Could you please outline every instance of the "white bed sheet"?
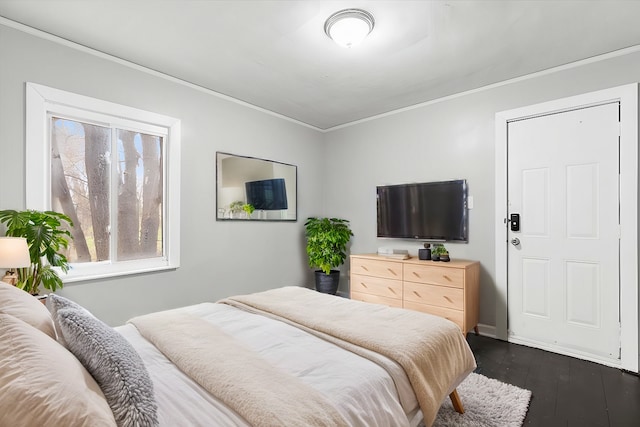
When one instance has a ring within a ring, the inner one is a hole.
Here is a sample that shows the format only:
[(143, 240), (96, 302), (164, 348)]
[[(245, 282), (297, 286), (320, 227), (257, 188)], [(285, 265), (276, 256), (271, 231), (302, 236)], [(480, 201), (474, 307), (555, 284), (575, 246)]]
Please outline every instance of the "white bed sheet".
[[(351, 425), (373, 427), (414, 427), (422, 420), (418, 405), (409, 382), (401, 367), (388, 359), (387, 365), (395, 365), (399, 372), (393, 372), (393, 378), (387, 371), (377, 364), (285, 323), (221, 304), (205, 303), (182, 308), (177, 310), (201, 317), (215, 325), (249, 348), (257, 352), (274, 366), (304, 382), (324, 394)], [(116, 328), (134, 347), (144, 360), (154, 385), (159, 411), (160, 426), (248, 426), (245, 420), (183, 373), (150, 343), (141, 336), (133, 325), (128, 324)], [(400, 404), (400, 394), (405, 408)]]

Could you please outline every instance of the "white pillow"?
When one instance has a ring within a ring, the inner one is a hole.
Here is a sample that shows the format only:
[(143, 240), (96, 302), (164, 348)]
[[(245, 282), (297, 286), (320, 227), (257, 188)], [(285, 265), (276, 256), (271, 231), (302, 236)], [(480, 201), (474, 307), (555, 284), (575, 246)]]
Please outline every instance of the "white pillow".
[(42, 332), (19, 319), (7, 314), (0, 314), (0, 426), (63, 426), (86, 427), (115, 427), (116, 423), (112, 412), (101, 390), (93, 378), (76, 358), (61, 345)]
[(0, 312), (11, 315), (40, 330), (54, 339), (56, 339), (56, 334), (51, 316), (43, 303), (30, 294), (10, 284), (0, 281)]

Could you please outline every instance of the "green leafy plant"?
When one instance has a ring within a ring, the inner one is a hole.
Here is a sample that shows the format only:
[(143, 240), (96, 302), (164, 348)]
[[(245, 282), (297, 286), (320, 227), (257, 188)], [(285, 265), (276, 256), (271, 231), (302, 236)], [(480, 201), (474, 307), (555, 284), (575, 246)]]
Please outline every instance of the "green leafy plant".
[(321, 218), (309, 217), (305, 223), (305, 233), (307, 240), (306, 252), (308, 253), (310, 267), (320, 269), (326, 274), (330, 274), (332, 268), (338, 267), (343, 264), (346, 258), (346, 246), (353, 234), (349, 226), (349, 220), (334, 218)]
[(45, 211), (27, 210), (23, 211), (3, 210), (0, 213), (0, 223), (5, 223), (7, 228), (6, 235), (13, 237), (22, 237), (26, 238), (30, 254), (31, 266), (17, 269), (18, 275), (18, 282), (16, 286), (30, 293), (34, 294), (38, 292), (40, 284), (52, 291), (63, 287), (63, 282), (53, 267), (58, 267), (64, 272), (68, 271), (69, 265), (66, 256), (59, 251), (68, 248), (69, 241), (72, 237), (70, 232), (64, 228), (73, 226), (71, 219), (63, 214), (52, 211)]
[(439, 255), (437, 256), (448, 254), (448, 252), (444, 245), (443, 244), (435, 243), (433, 246), (432, 252), (432, 256), (435, 255)]
[(241, 201), (233, 201), (229, 206), (229, 210), (234, 213), (237, 213), (243, 210), (244, 203)]
[(249, 216), (255, 211), (255, 207), (251, 204), (244, 204), (242, 207), (242, 208), (247, 214)]

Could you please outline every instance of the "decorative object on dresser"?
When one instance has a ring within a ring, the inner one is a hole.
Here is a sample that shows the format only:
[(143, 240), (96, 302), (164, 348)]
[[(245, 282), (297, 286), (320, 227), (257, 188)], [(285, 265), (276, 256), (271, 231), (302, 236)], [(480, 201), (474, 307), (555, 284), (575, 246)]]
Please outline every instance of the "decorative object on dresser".
[(230, 213), (230, 218), (234, 218), (239, 216), (238, 215), (242, 213), (244, 202), (239, 200), (237, 200), (229, 204), (229, 208), (228, 209)]
[(62, 250), (68, 248), (69, 240), (73, 238), (69, 230), (74, 224), (68, 216), (58, 212), (29, 210), (22, 211), (8, 210), (1, 210), (0, 215), (0, 223), (6, 223), (6, 235), (14, 237), (25, 237), (29, 248), (30, 264), (26, 267), (18, 269), (18, 280), (16, 286), (32, 294), (37, 294), (40, 284), (52, 291), (63, 287), (63, 282), (53, 267), (58, 267), (64, 272), (68, 272), (68, 261)]
[(383, 256), (388, 258), (401, 259), (408, 259), (410, 258), (408, 250), (401, 249), (397, 249), (385, 247), (379, 247), (378, 250), (378, 255)]
[(333, 269), (343, 264), (346, 258), (346, 246), (353, 234), (349, 226), (349, 221), (344, 219), (332, 218), (321, 218), (309, 217), (305, 223), (305, 233), (307, 240), (306, 252), (309, 258), (309, 263), (310, 267), (320, 269), (315, 271), (316, 290), (325, 293), (336, 294), (339, 283), (340, 272)]
[(419, 259), (422, 260), (431, 260), (432, 258), (432, 251), (430, 247), (430, 243), (424, 243), (424, 249), (419, 249), (418, 254), (419, 252)]
[(446, 318), (457, 324), (464, 333), (474, 330), (478, 334), (477, 330), (479, 307), (479, 261), (457, 260), (446, 263), (436, 263), (413, 258), (406, 260), (389, 259), (373, 254), (364, 254), (350, 256), (350, 293), (351, 299), (420, 311)]
[(438, 243), (434, 243), (433, 248), (431, 252), (431, 260), (436, 261), (449, 262), (450, 260), (449, 254), (447, 249), (445, 248), (444, 244)]
[(242, 207), (243, 210), (246, 214), (249, 219), (255, 210), (255, 207), (251, 204), (244, 204)]

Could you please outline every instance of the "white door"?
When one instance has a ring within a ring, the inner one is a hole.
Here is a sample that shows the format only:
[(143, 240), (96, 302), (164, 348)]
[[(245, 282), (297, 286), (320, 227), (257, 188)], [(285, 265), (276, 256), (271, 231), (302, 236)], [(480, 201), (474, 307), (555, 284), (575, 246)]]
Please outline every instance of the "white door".
[(541, 116), (509, 123), (507, 139), (508, 183), (508, 214), (520, 214), (520, 231), (508, 231), (508, 327), (511, 341), (520, 342), (566, 354), (582, 354), (596, 359), (611, 360), (620, 358), (619, 284), (619, 102)]

